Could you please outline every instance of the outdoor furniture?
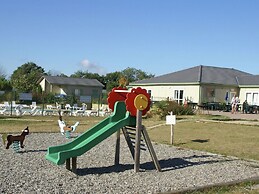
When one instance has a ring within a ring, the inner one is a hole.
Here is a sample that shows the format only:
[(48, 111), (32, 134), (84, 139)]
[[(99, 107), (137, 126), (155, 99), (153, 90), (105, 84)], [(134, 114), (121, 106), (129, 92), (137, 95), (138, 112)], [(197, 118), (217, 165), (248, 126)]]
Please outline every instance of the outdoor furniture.
[(72, 108), (70, 104), (66, 104), (65, 107), (66, 110), (71, 110)]
[(93, 110), (95, 109), (91, 110), (86, 110), (85, 112), (87, 116), (97, 116), (97, 110)]
[(23, 110), (23, 105), (20, 104), (15, 107), (16, 115), (19, 116), (23, 114), (22, 108)]
[(85, 110), (79, 109), (75, 110), (74, 110), (72, 114), (74, 115), (72, 116), (80, 116), (78, 115), (83, 116), (85, 115)]
[(30, 115), (35, 116), (39, 111), (38, 109), (37, 111), (37, 106), (31, 106), (32, 108), (27, 111), (24, 112), (24, 114), (28, 112), (29, 114)]
[(226, 104), (225, 107), (224, 112), (230, 112), (232, 108), (231, 104)]
[(209, 114), (209, 111), (207, 103), (203, 103), (199, 105), (197, 105), (198, 107), (198, 112), (203, 114), (206, 109)]
[(219, 102), (208, 102), (207, 104), (207, 108), (210, 110), (219, 110), (220, 104)]
[(187, 103), (189, 107), (190, 106), (192, 109), (196, 109), (196, 108), (198, 104), (199, 103), (189, 102)]
[(64, 109), (66, 110), (62, 110), (62, 112), (64, 115), (68, 115), (71, 116), (71, 114), (72, 114), (70, 109)]
[(258, 106), (256, 105), (247, 105), (246, 109), (247, 113), (253, 114), (257, 114), (258, 110)]
[(5, 113), (7, 109), (5, 108), (1, 108), (0, 110), (0, 114), (5, 114)]
[(106, 110), (108, 111), (99, 111), (99, 116), (107, 116), (111, 114), (113, 112), (110, 110)]
[(30, 106), (32, 110), (34, 107), (37, 107), (36, 102), (32, 102), (32, 103)]
[(46, 105), (46, 108), (49, 109), (55, 109), (57, 108), (51, 105)]
[(43, 115), (46, 116), (48, 115), (49, 116), (53, 115), (54, 111), (55, 110), (50, 109), (45, 110), (43, 111)]

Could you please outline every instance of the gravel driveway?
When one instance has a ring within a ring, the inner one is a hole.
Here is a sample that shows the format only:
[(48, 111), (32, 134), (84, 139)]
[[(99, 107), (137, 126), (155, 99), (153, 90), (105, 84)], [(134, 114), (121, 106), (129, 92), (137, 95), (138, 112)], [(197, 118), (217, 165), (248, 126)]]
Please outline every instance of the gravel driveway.
[(220, 184), (233, 181), (238, 181), (255, 177), (259, 177), (259, 163), (254, 161), (245, 161), (232, 157), (226, 157), (209, 153), (185, 149), (159, 144), (153, 144), (163, 172), (157, 172), (153, 164), (148, 151), (141, 153), (141, 172), (134, 174), (134, 163), (132, 159), (128, 148), (123, 137), (121, 137), (121, 152), (120, 161), (121, 165), (114, 167), (115, 143), (115, 136), (110, 137), (77, 159), (78, 175), (66, 170), (65, 165), (58, 166), (45, 159), (45, 155), (48, 147), (54, 145), (58, 145), (74, 139), (66, 139), (58, 133), (33, 133), (25, 138), (25, 148), (19, 153), (15, 153), (12, 149), (6, 150), (1, 142), (0, 157), (0, 193), (64, 193), (142, 193), (149, 193), (172, 192), (216, 184)]

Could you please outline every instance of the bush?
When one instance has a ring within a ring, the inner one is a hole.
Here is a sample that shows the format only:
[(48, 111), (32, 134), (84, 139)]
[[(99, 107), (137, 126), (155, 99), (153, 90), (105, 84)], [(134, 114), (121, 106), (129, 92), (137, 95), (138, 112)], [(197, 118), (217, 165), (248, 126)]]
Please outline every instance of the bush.
[(153, 116), (153, 111), (151, 110), (149, 110), (146, 114), (145, 116), (144, 114), (142, 118), (145, 119), (152, 118)]
[(173, 112), (174, 115), (193, 115), (194, 113), (192, 108), (188, 106), (179, 105), (177, 102), (173, 101), (160, 101), (155, 103), (155, 113), (162, 119), (166, 117), (166, 115), (170, 114), (170, 112)]

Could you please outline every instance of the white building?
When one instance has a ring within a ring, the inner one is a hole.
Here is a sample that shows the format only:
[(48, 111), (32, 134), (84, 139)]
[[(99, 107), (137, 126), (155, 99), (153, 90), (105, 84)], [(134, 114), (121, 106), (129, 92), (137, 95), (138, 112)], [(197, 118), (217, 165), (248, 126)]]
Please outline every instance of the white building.
[(146, 89), (151, 95), (151, 99), (154, 101), (166, 100), (167, 99), (174, 100), (181, 104), (185, 101), (201, 104), (205, 102), (214, 102), (229, 103), (234, 95), (237, 95), (239, 98), (241, 103), (246, 100), (252, 105), (259, 105), (259, 101), (258, 97), (259, 91), (259, 76), (250, 74), (248, 73), (231, 68), (222, 68), (220, 67), (206, 66), (201, 65), (171, 73), (159, 76), (144, 80), (142, 80), (129, 84), (129, 87), (140, 87)]

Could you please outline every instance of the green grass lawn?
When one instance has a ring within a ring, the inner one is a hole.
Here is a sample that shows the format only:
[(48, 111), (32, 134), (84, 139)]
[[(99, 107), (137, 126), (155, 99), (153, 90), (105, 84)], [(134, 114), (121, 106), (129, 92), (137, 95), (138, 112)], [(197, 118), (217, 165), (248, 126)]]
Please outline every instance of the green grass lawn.
[[(20, 133), (22, 129), (23, 129), (27, 126), (29, 126), (30, 132), (59, 132), (58, 119), (60, 118), (57, 116), (23, 116), (21, 117), (0, 117), (0, 133)], [(77, 129), (78, 132), (83, 132), (99, 122), (103, 119), (105, 118), (102, 117), (77, 117), (63, 116), (63, 120), (65, 121), (67, 125), (72, 125), (79, 120), (80, 124)]]
[[(259, 160), (259, 126), (249, 126), (237, 124), (218, 123), (212, 122), (190, 121), (183, 121), (176, 124), (174, 128), (174, 145), (176, 146), (198, 150), (206, 151), (219, 154), (235, 156), (239, 158), (248, 159), (252, 159)], [(171, 130), (170, 126), (166, 125), (162, 125), (152, 129), (149, 129), (148, 132), (152, 140), (158, 142), (170, 144), (170, 138)]]

